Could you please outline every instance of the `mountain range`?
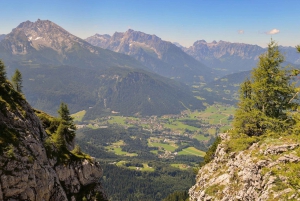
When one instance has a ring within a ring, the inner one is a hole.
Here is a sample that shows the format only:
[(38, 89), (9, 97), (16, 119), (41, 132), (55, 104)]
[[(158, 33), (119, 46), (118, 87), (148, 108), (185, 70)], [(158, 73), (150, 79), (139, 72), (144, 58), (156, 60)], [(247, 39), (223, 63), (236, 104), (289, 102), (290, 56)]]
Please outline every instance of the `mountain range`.
[[(129, 30), (123, 33), (117, 32), (111, 36), (107, 34), (102, 35), (98, 34), (87, 38), (86, 41), (96, 46), (111, 50), (117, 52), (123, 53), (131, 56), (142, 62), (147, 67), (155, 72), (165, 76), (173, 75), (171, 70), (174, 63), (181, 65), (192, 60), (184, 55), (182, 52), (178, 51), (175, 54), (172, 50), (179, 48), (186, 53), (206, 66), (201, 68), (202, 70), (207, 72), (203, 74), (207, 82), (211, 81), (211, 76), (208, 76), (207, 71), (212, 73), (214, 77), (222, 76), (238, 72), (250, 70), (256, 66), (259, 56), (266, 51), (266, 48), (255, 45), (240, 43), (233, 43), (220, 40), (219, 42), (215, 41), (209, 43), (204, 40), (198, 40), (191, 46), (187, 48), (177, 43), (172, 43), (165, 41), (154, 35), (151, 35), (129, 29)], [(279, 46), (280, 51), (285, 55), (286, 62), (290, 64), (300, 64), (300, 56), (296, 51), (295, 47), (289, 47)], [(162, 55), (168, 55), (167, 59)], [(207, 66), (212, 69), (207, 70)], [(174, 62), (171, 61), (175, 58)], [(173, 57), (169, 55), (175, 55)]]
[(164, 40), (154, 35), (151, 35), (130, 29), (125, 32), (116, 32), (111, 36), (107, 34), (103, 35), (97, 34), (86, 39), (85, 40), (93, 45), (106, 49), (129, 55), (139, 61), (151, 71), (163, 76), (176, 79), (182, 82), (191, 84), (195, 82), (211, 81), (216, 76), (214, 71), (187, 54), (181, 49), (172, 43)]
[[(143, 115), (160, 115), (164, 113), (170, 114), (177, 113), (185, 109), (201, 109), (203, 100), (197, 100), (189, 87), (175, 81), (177, 80), (189, 85), (199, 85), (205, 82), (206, 86), (198, 93), (208, 102), (214, 102), (215, 98), (226, 102), (236, 101), (230, 95), (234, 94), (239, 84), (233, 75), (228, 74), (252, 69), (256, 64), (258, 58), (266, 49), (255, 45), (236, 43), (231, 43), (223, 41), (208, 43), (204, 40), (196, 41), (191, 47), (186, 48), (177, 43), (173, 44), (158, 37), (130, 29), (123, 33), (117, 32), (111, 36), (107, 34), (103, 35), (97, 34), (84, 40), (75, 36), (49, 20), (38, 20), (34, 22), (27, 21), (22, 23), (9, 33), (0, 37), (0, 57), (6, 63), (8, 75), (11, 75), (16, 68), (20, 69), (24, 77), (24, 92), (31, 104), (35, 107), (53, 114), (61, 101), (70, 104), (70, 111), (75, 112), (89, 108), (94, 108), (85, 114), (91, 118), (113, 111), (128, 115), (138, 114)], [(288, 63), (300, 64), (300, 56), (296, 52), (295, 48), (281, 46), (280, 50), (284, 52)], [(218, 81), (212, 81), (217, 77), (221, 77)], [(231, 83), (227, 87), (226, 82)], [(219, 99), (214, 96), (220, 95)]]
[[(242, 71), (250, 70), (255, 67), (260, 55), (268, 50), (259, 46), (255, 45), (240, 43), (232, 43), (220, 40), (219, 42), (214, 41), (208, 44), (205, 40), (197, 40), (191, 47), (187, 48), (180, 46), (182, 50), (196, 59), (200, 61), (209, 67), (220, 70), (221, 75), (225, 75)], [(296, 51), (295, 47), (287, 47), (279, 46), (280, 51), (284, 54), (287, 62), (291, 64), (300, 64), (300, 56)]]
[[(35, 22), (26, 21), (22, 23), (4, 38), (0, 43), (0, 56), (7, 65), (8, 74), (11, 74), (17, 67), (22, 72), (23, 76), (24, 92), (29, 102), (35, 107), (46, 111), (52, 114), (56, 114), (56, 109), (62, 101), (70, 105), (71, 112), (76, 112), (83, 109), (94, 108), (87, 112), (87, 116), (96, 117), (106, 112), (115, 112), (128, 115), (138, 114), (143, 115), (150, 115), (173, 114), (185, 109), (199, 109), (203, 108), (202, 103), (194, 97), (190, 89), (185, 85), (153, 73), (149, 68), (145, 67), (142, 63), (131, 57), (123, 54), (93, 46), (89, 43), (73, 35), (61, 27), (50, 21), (46, 20), (39, 20)], [(176, 48), (184, 54), (184, 52)]]
[(0, 54), (2, 59), (9, 62), (13, 61), (25, 65), (37, 65), (41, 64), (60, 65), (70, 65), (82, 68), (94, 68), (98, 69), (100, 68), (104, 69), (113, 66), (119, 66), (135, 68), (145, 68), (139, 62), (134, 59), (123, 54), (118, 54), (111, 51), (96, 47), (77, 37), (68, 32), (61, 27), (50, 21), (46, 20), (38, 20), (34, 22), (27, 21), (22, 23), (5, 36), (5, 37), (0, 43)]

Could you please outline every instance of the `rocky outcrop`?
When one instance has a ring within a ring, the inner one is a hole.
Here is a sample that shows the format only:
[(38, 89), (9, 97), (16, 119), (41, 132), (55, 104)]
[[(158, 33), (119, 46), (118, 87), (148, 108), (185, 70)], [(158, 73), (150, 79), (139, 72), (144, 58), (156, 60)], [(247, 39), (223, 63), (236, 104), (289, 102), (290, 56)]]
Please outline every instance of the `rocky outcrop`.
[(55, 157), (49, 158), (44, 145), (45, 139), (47, 139), (48, 135), (43, 128), (39, 119), (35, 114), (33, 110), (30, 106), (24, 99), (7, 97), (1, 90), (0, 109), (0, 149), (1, 153), (0, 158), (0, 200), (30, 200), (34, 201), (49, 200), (53, 201), (64, 200), (81, 200), (84, 196), (88, 200), (94, 200), (96, 194), (99, 196), (104, 195), (99, 179), (102, 175), (102, 170), (98, 162), (85, 159), (70, 160), (62, 162), (58, 162), (59, 158)]
[(256, 143), (246, 150), (238, 152), (228, 152), (226, 149), (226, 142), (229, 140), (227, 135), (223, 135), (223, 141), (217, 148), (214, 159), (200, 169), (196, 178), (196, 183), (189, 191), (191, 201), (214, 200), (261, 200), (299, 200), (300, 196), (299, 191), (292, 175), (294, 170), (298, 170), (300, 167), (299, 160), (299, 143), (295, 143), (296, 141), (290, 140), (272, 139), (272, 142), (266, 140), (262, 142)]

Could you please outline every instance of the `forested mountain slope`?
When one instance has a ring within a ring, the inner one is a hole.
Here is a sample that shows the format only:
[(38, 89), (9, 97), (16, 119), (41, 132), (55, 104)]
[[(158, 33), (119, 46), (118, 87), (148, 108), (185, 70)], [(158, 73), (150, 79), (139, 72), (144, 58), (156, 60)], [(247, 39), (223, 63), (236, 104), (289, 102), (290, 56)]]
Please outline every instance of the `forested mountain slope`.
[[(95, 118), (106, 114), (111, 115), (112, 111), (117, 112), (123, 115), (132, 115), (136, 114), (143, 115), (152, 115), (175, 114), (186, 109), (205, 109), (201, 101), (195, 98), (189, 88), (183, 84), (178, 83), (172, 80), (141, 70), (135, 70), (115, 67), (104, 70), (94, 70), (92, 69), (86, 70), (79, 68), (67, 66), (52, 67), (47, 66), (36, 69), (28, 69), (20, 68), (24, 78), (24, 92), (31, 103), (37, 108), (53, 113), (53, 108), (57, 108), (61, 101), (68, 103), (72, 112), (76, 112), (82, 110), (87, 110), (86, 118)], [(92, 107), (92, 109), (87, 108)]]

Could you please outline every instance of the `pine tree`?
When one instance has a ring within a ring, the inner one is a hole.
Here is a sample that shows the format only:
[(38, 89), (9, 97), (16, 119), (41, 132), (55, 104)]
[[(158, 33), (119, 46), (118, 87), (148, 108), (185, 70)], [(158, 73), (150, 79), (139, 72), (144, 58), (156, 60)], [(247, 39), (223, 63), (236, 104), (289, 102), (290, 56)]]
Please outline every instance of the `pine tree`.
[(58, 111), (58, 113), (60, 117), (61, 122), (68, 128), (65, 133), (65, 138), (67, 142), (68, 143), (72, 142), (75, 136), (75, 133), (76, 127), (73, 121), (73, 117), (71, 117), (67, 104), (66, 104), (62, 102)]
[(13, 76), (12, 77), (12, 82), (13, 86), (15, 89), (17, 91), (21, 93), (22, 91), (22, 75), (21, 73), (17, 68)]
[(0, 82), (2, 83), (6, 81), (6, 69), (4, 64), (2, 60), (0, 60)]
[(250, 136), (263, 134), (267, 130), (279, 131), (284, 129), (294, 123), (293, 119), (288, 115), (288, 111), (293, 110), (298, 104), (294, 101), (290, 101), (296, 97), (294, 97), (296, 93), (296, 89), (291, 79), (296, 72), (292, 69), (282, 68), (281, 65), (284, 61), (284, 57), (278, 49), (278, 45), (272, 40), (268, 46), (268, 51), (264, 54), (260, 56), (257, 67), (252, 72), (251, 80), (247, 80), (241, 85), (240, 94), (240, 101), (235, 115), (234, 126), (237, 130)]
[(64, 134), (65, 136), (65, 132), (67, 128), (62, 122), (61, 122), (53, 136), (53, 140), (56, 147), (61, 151), (66, 147), (65, 139)]

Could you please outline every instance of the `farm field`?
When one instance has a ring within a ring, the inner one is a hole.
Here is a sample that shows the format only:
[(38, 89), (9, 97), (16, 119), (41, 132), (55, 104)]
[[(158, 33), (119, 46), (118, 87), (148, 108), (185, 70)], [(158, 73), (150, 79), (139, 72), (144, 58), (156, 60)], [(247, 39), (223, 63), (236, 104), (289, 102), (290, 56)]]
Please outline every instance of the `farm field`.
[(205, 156), (205, 152), (204, 152), (193, 147), (188, 147), (188, 148), (181, 150), (183, 151), (178, 152), (178, 155), (194, 155), (203, 157)]
[(80, 122), (83, 118), (85, 111), (81, 111), (72, 115), (76, 121), (86, 125), (88, 127), (94, 129), (113, 124), (119, 125), (127, 128), (134, 126), (139, 126), (144, 129), (152, 131), (162, 131), (167, 134), (173, 135), (174, 134), (194, 134), (194, 138), (200, 141), (209, 139), (209, 137), (202, 137), (198, 134), (202, 134), (215, 135), (216, 133), (230, 129), (230, 125), (235, 111), (235, 107), (226, 105), (214, 104), (216, 105), (209, 106), (203, 111), (185, 111), (178, 115), (165, 115), (161, 117), (154, 116), (141, 118), (133, 117), (115, 116), (111, 116), (86, 122)]
[(151, 143), (151, 146), (155, 147), (162, 148), (167, 151), (172, 151), (170, 152), (176, 151), (174, 150), (178, 147), (177, 146), (161, 143)]
[(118, 162), (115, 164), (119, 167), (128, 168), (128, 169), (141, 171), (154, 172), (155, 170), (155, 168), (149, 166), (148, 163), (142, 163), (142, 166), (144, 167), (140, 167), (139, 165), (139, 167), (132, 165), (126, 165), (126, 164), (131, 162), (129, 161), (123, 161), (123, 160)]
[(74, 122), (81, 122), (83, 118), (86, 113), (86, 112), (87, 111), (84, 110), (80, 111), (71, 115), (74, 119)]
[[(87, 145), (93, 149), (98, 146), (107, 152), (123, 159), (129, 159), (153, 157), (160, 160), (173, 160), (177, 158), (184, 164), (191, 164), (195, 162), (205, 155), (205, 152), (214, 140), (218, 133), (223, 132), (231, 128), (231, 123), (235, 109), (231, 106), (216, 104), (208, 107), (203, 111), (185, 111), (178, 115), (165, 115), (160, 117), (156, 116), (144, 117), (135, 117), (113, 116), (103, 117), (92, 121), (82, 122), (78, 122), (82, 125), (86, 125), (87, 132), (93, 135), (84, 135), (85, 131), (77, 136), (92, 144)], [(73, 117), (79, 119), (83, 118), (84, 110), (74, 114)], [(187, 160), (187, 158), (196, 157), (192, 163)], [(144, 169), (148, 169), (145, 165)], [(92, 128), (92, 130), (87, 130)]]
[(106, 147), (107, 150), (111, 152), (113, 152), (117, 155), (130, 156), (130, 157), (137, 156), (139, 155), (135, 153), (130, 153), (122, 151), (122, 150), (121, 146), (126, 144), (123, 142), (125, 141), (119, 140), (121, 141), (116, 142), (111, 145)]
[(190, 168), (190, 166), (185, 164), (171, 164), (172, 167), (174, 167), (178, 168), (182, 170), (186, 170)]

